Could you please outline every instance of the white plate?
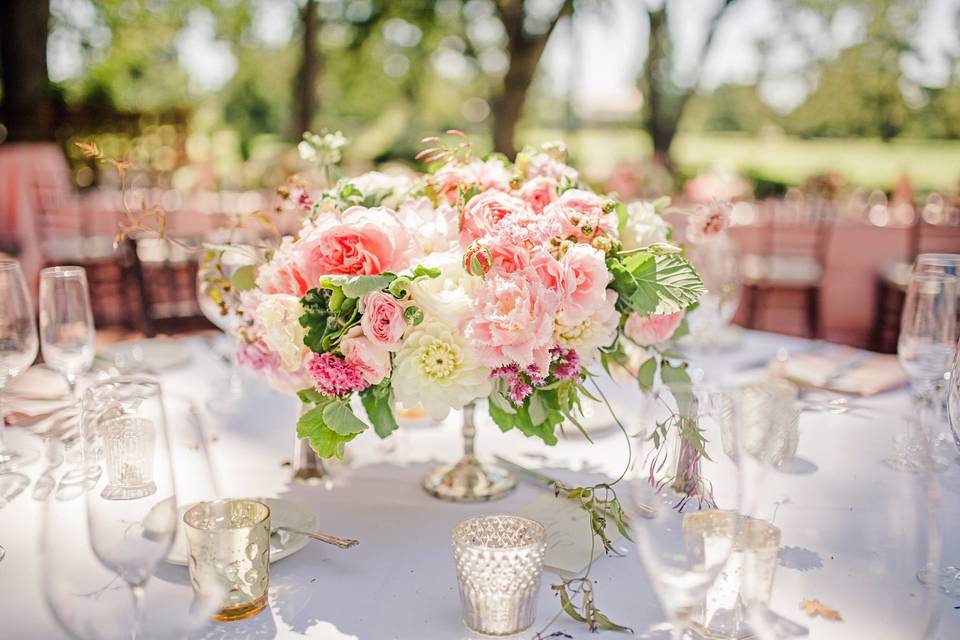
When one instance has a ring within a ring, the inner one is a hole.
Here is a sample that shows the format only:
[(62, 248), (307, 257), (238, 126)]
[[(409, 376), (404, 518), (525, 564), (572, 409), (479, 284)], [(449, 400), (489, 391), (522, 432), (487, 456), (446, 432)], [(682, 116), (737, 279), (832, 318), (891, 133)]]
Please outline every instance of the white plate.
[(192, 357), (192, 352), (190, 348), (177, 342), (168, 340), (145, 339), (117, 343), (107, 348), (101, 353), (101, 357), (111, 363), (122, 373), (128, 373), (146, 370), (160, 371), (188, 364)]
[[(317, 516), (303, 504), (282, 499), (257, 497), (252, 499), (265, 503), (271, 509), (271, 527), (286, 526), (307, 530), (317, 530)], [(306, 546), (309, 540), (306, 536), (284, 532), (271, 536), (270, 563), (276, 562), (297, 552)], [(183, 515), (193, 504), (180, 507), (178, 515), (178, 530), (173, 546), (166, 560), (172, 564), (183, 566), (188, 566), (188, 549), (184, 530)], [(149, 523), (145, 528), (149, 529)]]

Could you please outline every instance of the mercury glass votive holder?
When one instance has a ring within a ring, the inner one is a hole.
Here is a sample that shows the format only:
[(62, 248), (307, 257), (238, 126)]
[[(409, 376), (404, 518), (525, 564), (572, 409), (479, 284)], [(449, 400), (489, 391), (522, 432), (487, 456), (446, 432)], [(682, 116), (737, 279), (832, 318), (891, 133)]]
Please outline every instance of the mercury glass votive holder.
[(495, 636), (513, 635), (530, 627), (534, 622), (546, 548), (546, 530), (540, 523), (520, 517), (497, 515), (471, 518), (458, 524), (453, 531), (454, 554), (464, 621), (467, 627), (478, 633)]
[(225, 588), (226, 594), (221, 610), (212, 617), (219, 621), (243, 620), (257, 614), (266, 607), (269, 577), (270, 533), (270, 508), (259, 501), (243, 499), (231, 499), (213, 502), (201, 502), (187, 510), (183, 517), (189, 550), (189, 574), (196, 594), (214, 593)]

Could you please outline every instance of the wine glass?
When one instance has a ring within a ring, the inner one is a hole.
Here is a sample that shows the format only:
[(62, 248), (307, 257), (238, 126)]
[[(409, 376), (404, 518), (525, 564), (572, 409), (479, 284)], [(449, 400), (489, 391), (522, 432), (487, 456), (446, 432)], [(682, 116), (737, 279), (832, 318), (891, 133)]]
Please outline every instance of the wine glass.
[[(38, 344), (33, 305), (19, 264), (15, 261), (0, 261), (0, 475), (0, 494), (10, 499), (22, 490), (24, 476), (10, 473), (34, 461), (39, 456), (38, 452), (14, 448), (6, 444), (4, 437), (5, 427), (2, 405), (2, 394), (8, 383), (31, 365), (37, 356)], [(13, 491), (19, 486), (19, 491)]]
[(95, 356), (95, 332), (86, 273), (82, 267), (72, 266), (57, 266), (43, 269), (40, 273), (40, 293), (39, 298), (41, 350), (45, 363), (65, 377), (69, 386), (71, 398), (75, 397), (77, 381), (80, 375), (91, 367)]
[[(818, 413), (800, 416), (805, 438), (799, 442), (798, 453), (816, 473), (800, 473), (755, 455), (748, 466), (741, 464), (741, 486), (750, 486), (741, 503), (741, 513), (776, 527), (780, 538), (771, 572), (746, 572), (747, 616), (752, 637), (764, 640), (804, 637), (885, 638), (931, 638), (940, 604), (935, 588), (917, 582), (918, 570), (939, 563), (938, 492), (928, 441), (914, 433), (923, 427), (915, 418), (888, 412), (876, 419), (858, 419), (845, 415)], [(912, 473), (902, 473), (884, 462), (899, 453), (897, 443), (904, 440), (917, 442)], [(793, 630), (770, 611), (803, 612), (803, 624), (810, 628)]]
[(957, 278), (946, 273), (928, 272), (916, 272), (911, 275), (901, 318), (901, 327), (898, 345), (898, 355), (901, 365), (906, 372), (915, 393), (919, 397), (929, 396), (937, 382), (942, 380), (950, 369), (956, 348), (956, 324)]
[[(84, 393), (85, 436), (92, 441), (86, 449), (88, 463), (100, 467), (100, 482), (78, 495), (44, 501), (41, 546), (43, 593), (50, 611), (68, 634), (86, 640), (110, 640), (135, 637), (181, 638), (204, 625), (220, 607), (226, 591), (212, 591), (195, 594), (185, 569), (161, 562), (171, 547), (179, 522), (175, 477), (191, 488), (211, 473), (205, 447), (197, 447), (198, 430), (191, 425), (190, 402), (165, 403), (157, 383), (137, 378), (115, 378), (90, 386)], [(187, 466), (175, 468), (183, 451), (190, 451), (192, 456)], [(163, 419), (168, 409), (173, 408), (168, 421)], [(152, 483), (153, 493), (143, 490)]]
[(720, 347), (731, 344), (729, 327), (739, 305), (742, 283), (736, 242), (725, 234), (693, 244), (688, 247), (688, 257), (700, 272), (707, 290), (696, 309), (687, 316), (691, 335), (683, 340), (686, 345), (707, 349)]
[(722, 400), (730, 397), (724, 389), (674, 384), (657, 392), (649, 416), (653, 426), (639, 457), (639, 473), (631, 482), (634, 510), (632, 529), (642, 563), (671, 628), (671, 638), (679, 640), (687, 630), (701, 628), (709, 624), (705, 598), (733, 551), (738, 521), (736, 514), (739, 500), (738, 475), (735, 462), (717, 450), (704, 457), (703, 444), (720, 432), (722, 421), (736, 405)]
[(232, 347), (229, 365), (229, 374), (225, 386), (218, 389), (207, 405), (215, 413), (231, 410), (243, 394), (242, 377), (236, 355), (235, 333), (241, 322), (238, 310), (240, 304), (239, 293), (233, 281), (239, 269), (257, 264), (257, 252), (251, 245), (231, 244), (229, 245), (217, 245), (220, 249), (209, 252), (201, 258), (197, 274), (197, 293), (199, 306), (204, 316), (227, 336)]
[(96, 461), (102, 469), (97, 484), (86, 492), (87, 523), (93, 552), (104, 565), (118, 574), (126, 583), (133, 598), (133, 630), (136, 637), (142, 623), (145, 586), (159, 562), (166, 557), (173, 543), (178, 524), (176, 492), (163, 398), (159, 383), (144, 378), (122, 377), (104, 381), (91, 386), (85, 393), (83, 408), (85, 428), (95, 429), (98, 443)]

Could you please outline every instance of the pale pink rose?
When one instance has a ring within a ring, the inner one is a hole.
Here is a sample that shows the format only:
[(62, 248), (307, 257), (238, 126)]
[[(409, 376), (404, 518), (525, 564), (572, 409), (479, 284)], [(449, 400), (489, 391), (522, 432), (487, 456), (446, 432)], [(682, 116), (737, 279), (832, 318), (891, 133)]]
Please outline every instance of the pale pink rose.
[(540, 176), (552, 178), (558, 182), (568, 177), (571, 181), (576, 182), (578, 178), (578, 174), (576, 170), (551, 156), (545, 153), (538, 153), (530, 157), (527, 172), (528, 178)]
[(502, 191), (490, 190), (475, 196), (466, 205), (463, 210), (460, 228), (460, 241), (463, 248), (467, 247), (474, 241), (494, 231), (504, 219), (522, 215), (529, 211), (526, 204), (521, 200)]
[(365, 380), (371, 384), (377, 384), (385, 378), (390, 372), (390, 353), (387, 349), (371, 340), (365, 336), (361, 327), (357, 326), (350, 329), (346, 334), (341, 337), (339, 348), (346, 362), (358, 368), (361, 372)]
[(484, 191), (492, 189), (504, 191), (508, 190), (511, 177), (510, 171), (499, 158), (492, 158), (485, 161), (474, 160), (470, 166), (474, 173), (477, 185)]
[(404, 308), (391, 294), (380, 291), (375, 291), (364, 297), (361, 307), (362, 312), (361, 321), (361, 327), (364, 335), (373, 342), (391, 351), (396, 351), (407, 327), (407, 323), (403, 316)]
[(686, 231), (687, 239), (694, 244), (717, 236), (725, 232), (729, 225), (730, 219), (731, 205), (727, 202), (720, 201), (715, 199), (708, 204), (698, 206), (694, 213), (689, 216)]
[(495, 367), (515, 362), (524, 367), (535, 363), (545, 372), (549, 364), (549, 350), (553, 345), (552, 336), (555, 316), (560, 300), (559, 295), (545, 287), (535, 273), (519, 271), (507, 274), (488, 276), (481, 287), (474, 293), (473, 315), (466, 325), (466, 336), (474, 345), (477, 361), (486, 366)]
[(499, 159), (491, 159), (486, 161), (475, 160), (467, 164), (448, 163), (439, 169), (433, 176), (433, 183), (435, 188), (445, 199), (450, 204), (456, 203), (462, 192), (474, 187), (482, 191), (495, 190), (505, 191), (509, 189), (510, 173), (506, 166)]
[(535, 246), (530, 249), (529, 260), (530, 266), (537, 275), (545, 287), (563, 297), (566, 293), (565, 289), (568, 278), (564, 265), (541, 246)]
[(616, 212), (604, 212), (604, 201), (600, 196), (588, 191), (576, 189), (570, 189), (563, 193), (558, 200), (551, 204), (544, 210), (544, 214), (557, 220), (562, 225), (563, 238), (572, 238), (577, 241), (589, 243), (595, 237), (602, 234), (616, 237), (617, 223)]
[(612, 277), (608, 269), (602, 252), (588, 245), (576, 244), (566, 252), (561, 260), (564, 272), (564, 295), (558, 320), (565, 325), (576, 325), (596, 312), (605, 299), (606, 289)]
[(257, 270), (256, 284), (258, 289), (267, 294), (290, 294), (302, 297), (310, 287), (299, 266), (297, 260), (299, 249), (290, 236), (284, 238), (269, 262), (260, 266)]
[(315, 287), (323, 275), (373, 275), (388, 271), (398, 271), (408, 266), (411, 255), (409, 238), (405, 229), (392, 210), (381, 207), (369, 208), (354, 206), (346, 210), (339, 220), (332, 216), (324, 217), (303, 230), (298, 247), (298, 262), (300, 270), (309, 286)]
[(489, 252), (491, 266), (488, 271), (497, 274), (506, 274), (526, 270), (530, 265), (530, 252), (527, 247), (498, 237), (492, 237), (481, 240), (478, 245)]
[(408, 231), (417, 247), (417, 255), (422, 256), (450, 251), (458, 246), (458, 217), (456, 209), (446, 203), (434, 208), (429, 198), (424, 197), (405, 200), (398, 208), (398, 218)]
[(554, 178), (546, 176), (539, 176), (533, 178), (527, 182), (520, 188), (519, 193), (520, 198), (526, 202), (534, 212), (540, 213), (550, 204), (558, 198), (557, 189), (557, 183)]
[(624, 327), (624, 333), (631, 339), (641, 346), (647, 346), (657, 344), (670, 338), (682, 322), (684, 315), (683, 310), (668, 314), (652, 314), (646, 317), (633, 312), (628, 318)]

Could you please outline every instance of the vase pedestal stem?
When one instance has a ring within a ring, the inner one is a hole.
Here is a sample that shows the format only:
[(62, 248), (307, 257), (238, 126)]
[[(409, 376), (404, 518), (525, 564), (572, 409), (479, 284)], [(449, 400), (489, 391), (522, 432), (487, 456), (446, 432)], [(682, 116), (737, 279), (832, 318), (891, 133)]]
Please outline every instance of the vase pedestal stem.
[(423, 478), (422, 487), (431, 495), (439, 499), (455, 502), (478, 502), (487, 501), (503, 497), (510, 493), (516, 486), (516, 479), (509, 471), (498, 465), (479, 462), (474, 453), (474, 443), (476, 432), (474, 417), (475, 406), (472, 402), (463, 408), (463, 426), (464, 454), (456, 463), (439, 466), (433, 469)]

